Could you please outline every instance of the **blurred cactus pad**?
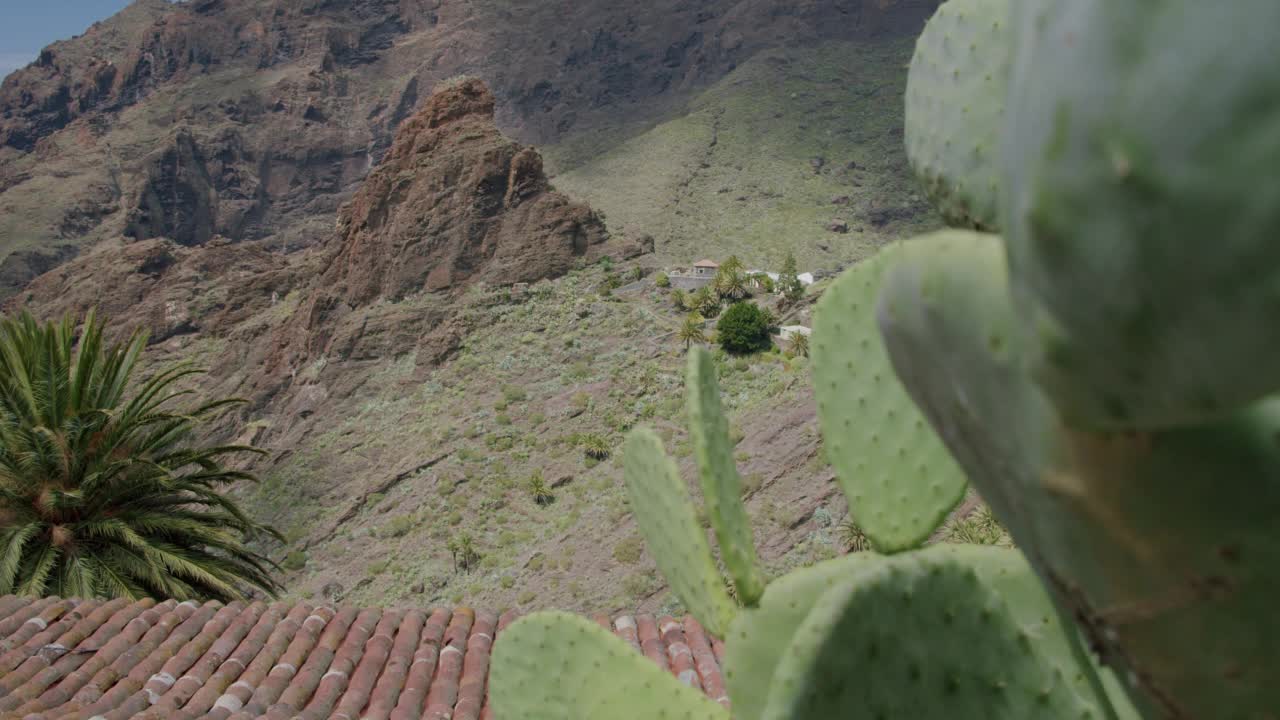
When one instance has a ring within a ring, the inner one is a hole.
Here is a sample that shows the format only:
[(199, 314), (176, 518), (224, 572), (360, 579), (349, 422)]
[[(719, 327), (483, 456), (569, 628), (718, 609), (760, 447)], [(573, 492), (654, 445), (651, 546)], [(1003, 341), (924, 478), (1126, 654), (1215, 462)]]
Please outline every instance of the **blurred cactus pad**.
[[(724, 668), (734, 719), (934, 719), (1261, 720), (1280, 716), (1280, 636), (1273, 607), (1280, 592), (1280, 405), (1280, 356), (1265, 325), (1280, 308), (1280, 70), (1273, 47), (1280, 32), (1280, 3), (1270, 0), (1205, 3), (1201, 0), (949, 0), (922, 34), (910, 70), (905, 139), (918, 178), (953, 227), (884, 248), (830, 285), (815, 312), (812, 361), (824, 444), (855, 519), (873, 547), (767, 580), (758, 567), (712, 361), (699, 349), (690, 354), (685, 388), (708, 534), (685, 482), (651, 430), (636, 429), (625, 447), (625, 474), (638, 524), (663, 573), (697, 619), (725, 641)], [(568, 615), (535, 614), (509, 627), (494, 651), (493, 703), (498, 718), (719, 718), (724, 709), (651, 667), (621, 639)], [(927, 544), (972, 483), (1013, 537), (1015, 548)], [(627, 708), (608, 706), (604, 697), (628, 699)], [(549, 671), (566, 682), (538, 682)]]

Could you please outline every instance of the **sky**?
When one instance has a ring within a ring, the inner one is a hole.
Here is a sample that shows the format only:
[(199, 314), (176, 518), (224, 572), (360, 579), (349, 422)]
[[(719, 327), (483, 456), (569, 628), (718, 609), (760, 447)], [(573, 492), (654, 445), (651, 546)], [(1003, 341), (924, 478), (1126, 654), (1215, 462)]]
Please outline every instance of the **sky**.
[(0, 0), (0, 78), (34, 60), (41, 49), (54, 41), (80, 34), (94, 22), (110, 16), (129, 4), (129, 0)]

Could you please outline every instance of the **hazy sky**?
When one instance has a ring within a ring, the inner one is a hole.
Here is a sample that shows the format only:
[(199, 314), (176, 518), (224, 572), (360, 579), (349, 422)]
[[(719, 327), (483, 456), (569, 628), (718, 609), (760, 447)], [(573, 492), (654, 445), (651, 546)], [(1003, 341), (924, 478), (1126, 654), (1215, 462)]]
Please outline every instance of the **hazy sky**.
[(129, 0), (0, 0), (0, 77), (33, 61), (41, 49), (56, 40), (67, 38), (82, 32), (94, 22), (108, 17), (129, 4)]

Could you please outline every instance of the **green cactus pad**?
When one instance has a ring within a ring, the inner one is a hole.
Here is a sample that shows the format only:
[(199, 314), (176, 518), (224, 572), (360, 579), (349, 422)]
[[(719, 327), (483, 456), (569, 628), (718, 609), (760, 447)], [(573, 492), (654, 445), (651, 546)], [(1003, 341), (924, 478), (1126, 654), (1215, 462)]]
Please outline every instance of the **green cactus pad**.
[(1018, 37), (1002, 153), (1005, 220), (1014, 285), (1029, 328), (1034, 328), (1036, 374), (1069, 424), (1086, 429), (1158, 429), (1218, 419), (1280, 388), (1280, 334), (1268, 330), (1280, 311), (1280, 167), (1280, 76), (1276, 69), (1276, 36), (1280, 29), (1280, 3), (1270, 0), (1119, 2), (1112, 0), (1026, 0), (1014, 15)]
[(771, 681), (778, 664), (802, 623), (821, 596), (832, 588), (844, 583), (857, 569), (870, 562), (878, 562), (883, 557), (872, 553), (854, 553), (792, 572), (770, 583), (757, 608), (742, 611), (735, 620), (726, 639), (724, 666), (726, 686), (733, 701), (736, 720), (758, 720), (765, 706)]
[(908, 76), (906, 99), (905, 139), (909, 163), (949, 225), (990, 230), (999, 224), (999, 149), (1012, 43), (1008, 29), (1009, 0), (950, 0), (940, 6), (918, 40)]
[(826, 453), (836, 470), (854, 518), (878, 551), (896, 552), (916, 547), (925, 541), (964, 496), (966, 480), (913, 404), (894, 374), (877, 330), (874, 310), (883, 272), (902, 249), (894, 244), (845, 272), (826, 292), (815, 313), (812, 347), (814, 387)]
[(928, 550), (895, 556), (864, 565), (843, 583), (824, 594), (806, 618), (778, 666), (762, 718), (776, 720), (803, 718), (969, 718), (985, 720), (1056, 720), (1100, 717), (1098, 709), (1080, 696), (1058, 667), (1044, 656), (1036, 638), (1023, 629), (999, 595), (982, 581), (965, 552)]
[(1174, 706), (1187, 716), (1239, 720), (1261, 716), (1280, 705), (1280, 691), (1264, 670), (1274, 666), (1274, 645), (1258, 639), (1277, 636), (1267, 620), (1280, 580), (1280, 544), (1275, 535), (1275, 518), (1280, 516), (1280, 401), (1265, 403), (1216, 424), (1171, 431), (1105, 434), (1074, 432), (1062, 428), (1043, 394), (1027, 375), (1000, 242), (993, 237), (951, 232), (915, 240), (886, 279), (879, 314), (889, 351), (900, 376), (987, 500), (1072, 614), (1082, 620), (1091, 645), (1103, 650), (1146, 717), (1162, 717)]
[[(1045, 464), (1046, 444), (1053, 436), (1044, 430), (1052, 412), (1023, 370), (1023, 354), (1019, 323), (1010, 301), (1004, 247), (998, 236), (948, 229), (908, 241), (884, 279), (877, 314), (894, 371), (983, 496), (1018, 543), (1027, 536), (1034, 515), (1027, 512), (1016, 483), (1003, 478), (1020, 478)], [(974, 388), (962, 394), (953, 392), (956, 387)]]
[(690, 352), (686, 382), (690, 428), (705, 504), (721, 550), (721, 557), (735, 584), (740, 602), (747, 607), (755, 605), (764, 591), (764, 580), (756, 564), (756, 555), (750, 522), (741, 495), (741, 481), (736, 467), (726, 419), (723, 413), (713, 358), (704, 348), (695, 348)]
[(729, 712), (694, 688), (687, 686), (608, 631), (584, 618), (561, 612), (539, 612), (520, 619), (500, 633), (493, 651), (489, 693), (494, 716), (503, 720), (646, 720), (657, 718), (689, 720), (728, 720)]
[(651, 554), (664, 577), (692, 614), (714, 635), (724, 637), (738, 609), (727, 592), (704, 533), (697, 520), (690, 495), (674, 463), (666, 454), (661, 441), (649, 428), (638, 428), (629, 435), (624, 452), (624, 472), (633, 511)]

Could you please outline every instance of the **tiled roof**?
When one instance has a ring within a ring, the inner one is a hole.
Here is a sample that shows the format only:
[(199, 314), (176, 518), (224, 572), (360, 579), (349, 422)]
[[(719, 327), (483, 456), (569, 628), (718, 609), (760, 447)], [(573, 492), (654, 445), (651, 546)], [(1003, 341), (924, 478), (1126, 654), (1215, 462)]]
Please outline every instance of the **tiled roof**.
[(704, 259), (698, 261), (694, 263), (694, 267), (717, 268), (719, 267), (719, 264), (709, 259)]
[[(403, 720), (414, 718), (477, 720), (490, 717), (486, 689), (492, 639), (516, 616), (474, 611), (468, 608), (401, 611), (277, 603), (218, 603), (36, 599), (0, 596), (0, 720), (122, 720), (129, 717), (156, 720), (342, 719)], [(682, 680), (728, 705), (720, 666), (723, 648), (693, 620), (641, 615), (595, 619)]]

